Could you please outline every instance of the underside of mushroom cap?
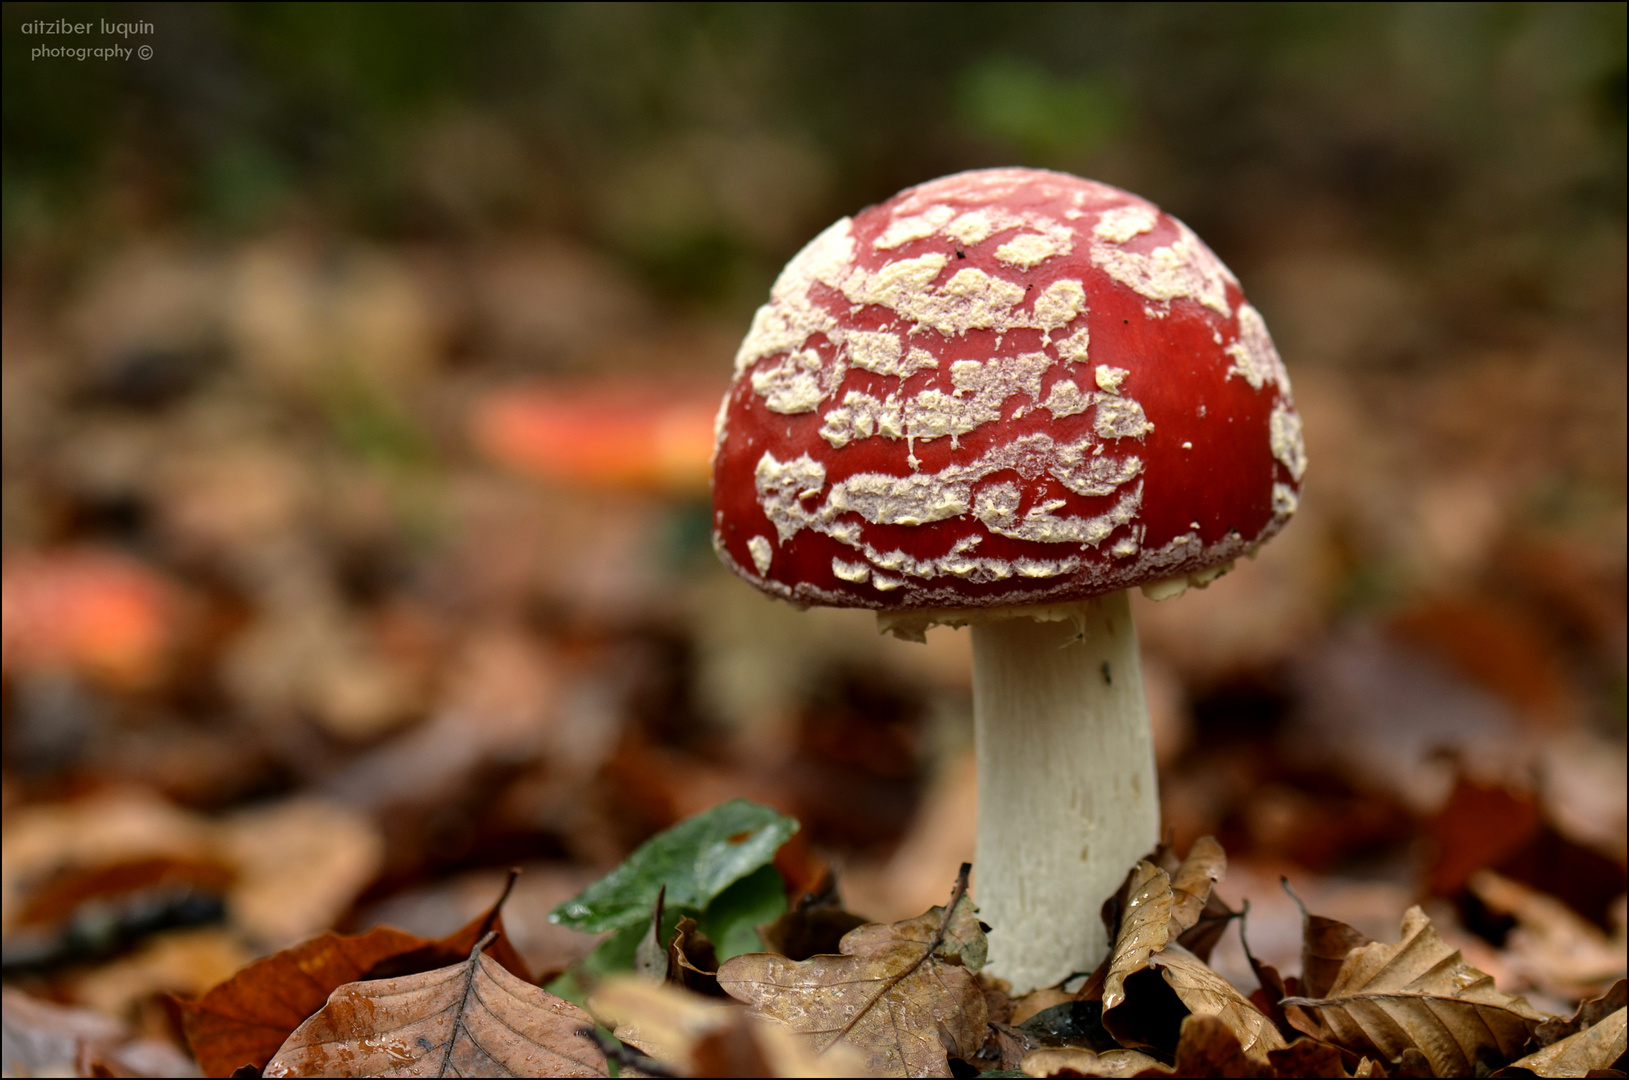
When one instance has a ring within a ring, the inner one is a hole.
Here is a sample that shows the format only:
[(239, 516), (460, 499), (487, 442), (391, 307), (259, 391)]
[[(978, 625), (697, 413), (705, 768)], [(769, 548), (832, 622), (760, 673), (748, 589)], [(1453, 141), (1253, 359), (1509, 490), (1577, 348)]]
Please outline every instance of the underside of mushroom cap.
[(1263, 322), (1225, 266), (1183, 225), (1144, 200), (1112, 187), (1053, 172), (1004, 168), (960, 174), (921, 185), (828, 228), (786, 266), (737, 354), (735, 378), (718, 415), (714, 460), (714, 542), (725, 563), (754, 586), (796, 602), (891, 610), (1060, 603), (1217, 568), (1271, 538), (1295, 511), (1306, 460), (1289, 382)]

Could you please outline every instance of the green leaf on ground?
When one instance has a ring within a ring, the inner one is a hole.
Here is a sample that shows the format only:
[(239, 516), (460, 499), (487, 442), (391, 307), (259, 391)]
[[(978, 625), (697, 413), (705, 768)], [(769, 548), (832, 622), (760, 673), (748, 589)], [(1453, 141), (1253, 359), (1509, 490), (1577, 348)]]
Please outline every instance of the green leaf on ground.
[(736, 882), (717, 896), (698, 920), (701, 931), (714, 943), (718, 960), (722, 962), (742, 953), (762, 951), (765, 946), (757, 928), (780, 918), (787, 910), (784, 882), (780, 873), (772, 866), (765, 866)]
[(666, 884), (668, 906), (705, 911), (713, 900), (733, 884), (771, 864), (777, 850), (799, 827), (796, 821), (769, 808), (737, 798), (677, 824), (641, 845), (620, 867), (550, 913), (553, 922), (586, 932), (603, 932), (641, 924), (647, 920), (658, 890)]

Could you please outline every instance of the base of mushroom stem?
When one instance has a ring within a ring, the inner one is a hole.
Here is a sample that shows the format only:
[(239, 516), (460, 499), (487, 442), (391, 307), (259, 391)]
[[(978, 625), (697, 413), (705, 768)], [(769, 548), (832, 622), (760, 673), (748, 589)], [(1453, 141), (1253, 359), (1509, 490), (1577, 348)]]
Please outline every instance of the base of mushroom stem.
[(1076, 972), (1090, 972), (1106, 954), (1110, 944), (1099, 916), (1101, 905), (1120, 885), (1128, 869), (1157, 844), (1159, 820), (1156, 773), (1136, 641), (1127, 595), (1122, 592), (1071, 605), (1066, 618), (985, 620), (973, 624), (975, 734), (979, 775), (979, 824), (974, 891), (982, 920), (991, 926), (989, 971), (1013, 984), (1015, 994), (1054, 984)]

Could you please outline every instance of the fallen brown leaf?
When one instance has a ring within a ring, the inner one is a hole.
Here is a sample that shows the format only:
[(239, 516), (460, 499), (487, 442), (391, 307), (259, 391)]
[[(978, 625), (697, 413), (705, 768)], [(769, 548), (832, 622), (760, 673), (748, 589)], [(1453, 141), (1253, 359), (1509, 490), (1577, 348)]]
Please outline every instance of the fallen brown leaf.
[(737, 1005), (710, 1000), (671, 985), (654, 985), (642, 979), (621, 977), (604, 980), (590, 998), (590, 1008), (596, 1018), (614, 1030), (616, 1037), (679, 1075), (732, 1077), (739, 1076), (810, 1077), (870, 1075), (858, 1050), (840, 1043), (817, 1055), (801, 1038), (784, 1026), (752, 1016)]
[(1511, 1063), (1510, 1069), (1527, 1069), (1543, 1077), (1582, 1077), (1595, 1075), (1595, 1070), (1608, 1070), (1629, 1048), (1626, 1030), (1629, 1026), (1629, 1010), (1620, 1008), (1602, 1021)]
[(1227, 862), (1225, 853), (1220, 844), (1211, 836), (1203, 836), (1195, 841), (1182, 865), (1170, 878), (1174, 900), (1170, 916), (1177, 936), (1198, 924), (1215, 884), (1225, 876)]
[(1501, 993), (1486, 974), (1474, 968), (1439, 938), (1422, 909), (1413, 906), (1403, 917), (1401, 940), (1395, 945), (1372, 943), (1353, 949), (1324, 996), (1285, 998), (1283, 1004), (1310, 1010), (1318, 1028), (1308, 1033), (1357, 1053), (1372, 1054), (1385, 1061), (1399, 1061), (1410, 1051), (1422, 1053), (1436, 1076), (1469, 1075), (1479, 1062), (1495, 1056), (1501, 1064), (1517, 1057), (1544, 1017), (1522, 999)]
[(336, 987), (359, 979), (379, 961), (421, 946), (423, 939), (386, 926), (361, 935), (345, 935), (329, 932), (250, 964), (197, 1000), (180, 1002), (183, 1031), (205, 1075), (225, 1077), (244, 1064), (263, 1068), (294, 1029), (319, 1009)]
[(1127, 883), (1126, 898), (1103, 990), (1103, 1006), (1106, 1013), (1125, 1001), (1124, 983), (1129, 975), (1144, 968), (1150, 956), (1162, 950), (1171, 939), (1171, 915), (1175, 900), (1169, 875), (1146, 860), (1138, 864)]
[[(1237, 988), (1181, 946), (1173, 943), (1150, 961), (1149, 970), (1158, 971), (1183, 1005), (1195, 1017), (1208, 1017), (1222, 1024), (1241, 1047), (1245, 1055), (1256, 1060), (1265, 1060), (1270, 1052), (1285, 1047), (1285, 1042), (1270, 1018), (1257, 1009)], [(1114, 1018), (1105, 1012), (1105, 1026), (1116, 1035)]]
[(1536, 1033), (1537, 1041), (1542, 1045), (1548, 1045), (1590, 1027), (1629, 1004), (1629, 980), (1619, 978), (1602, 996), (1581, 1002), (1572, 1018), (1553, 1017), (1540, 1024)]
[(845, 1042), (863, 1052), (868, 1068), (882, 1076), (951, 1076), (948, 1054), (971, 1061), (983, 1045), (987, 1021), (986, 1003), (975, 973), (984, 964), (986, 943), (971, 902), (966, 897), (968, 868), (965, 864), (948, 909), (935, 907), (917, 918), (886, 925), (869, 923), (850, 932), (840, 942), (841, 955), (820, 955), (801, 962), (765, 953), (740, 955), (726, 962), (717, 973), (721, 987), (761, 1016), (777, 1020), (806, 1035), (817, 1052)]
[(389, 927), (377, 927), (362, 935), (322, 934), (246, 966), (196, 1001), (180, 1001), (183, 1031), (206, 1076), (226, 1076), (245, 1063), (263, 1068), (293, 1031), (322, 1006), (332, 992), (345, 983), (414, 975), (453, 964), (468, 956), (476, 942), (495, 932), (489, 956), (517, 977), (530, 983), (528, 968), (504, 935), (501, 910), (516, 881), (512, 871), (500, 895), (487, 911), (442, 939), (430, 940)]
[(592, 1037), (592, 1020), (582, 1009), (514, 976), (481, 950), (496, 937), (495, 931), (479, 942), (464, 962), (424, 973), (397, 978), (346, 984), (333, 992), (324, 1006), (297, 1028), (262, 1071), (266, 1077), (297, 1076), (606, 1076), (608, 1071), (604, 1053)]
[(1032, 1051), (1024, 1057), (1020, 1067), (1030, 1077), (1046, 1077), (1068, 1075), (1091, 1077), (1133, 1077), (1151, 1073), (1168, 1076), (1175, 1074), (1156, 1059), (1139, 1051), (1122, 1049), (1097, 1053), (1085, 1049), (1067, 1047), (1063, 1048), (1043, 1048)]
[(1185, 1014), (1213, 1017), (1225, 1026), (1246, 1055), (1264, 1063), (1268, 1052), (1286, 1045), (1273, 1022), (1228, 982), (1175, 940), (1180, 933), (1197, 922), (1213, 884), (1225, 871), (1225, 857), (1216, 841), (1205, 838), (1197, 842), (1176, 875), (1184, 883), (1180, 900), (1168, 872), (1145, 860), (1135, 868), (1128, 882), (1122, 917), (1103, 986), (1103, 1024), (1122, 1044), (1150, 1047), (1169, 1053), (1176, 1041)]

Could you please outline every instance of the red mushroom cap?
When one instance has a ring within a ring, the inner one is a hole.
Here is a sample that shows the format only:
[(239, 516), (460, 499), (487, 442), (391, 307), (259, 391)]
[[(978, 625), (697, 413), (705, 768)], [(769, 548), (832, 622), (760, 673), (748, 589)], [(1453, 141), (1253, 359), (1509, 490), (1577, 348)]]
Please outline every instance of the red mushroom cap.
[(713, 462), (714, 544), (727, 565), (758, 588), (798, 602), (894, 610), (1064, 602), (1206, 571), (1250, 551), (1281, 529), (1296, 508), (1305, 457), (1287, 375), (1258, 312), (1245, 301), (1235, 277), (1187, 227), (1137, 195), (1065, 174), (1023, 168), (966, 172), (919, 185), (824, 230), (785, 267), (737, 353), (734, 381), (719, 412)]

